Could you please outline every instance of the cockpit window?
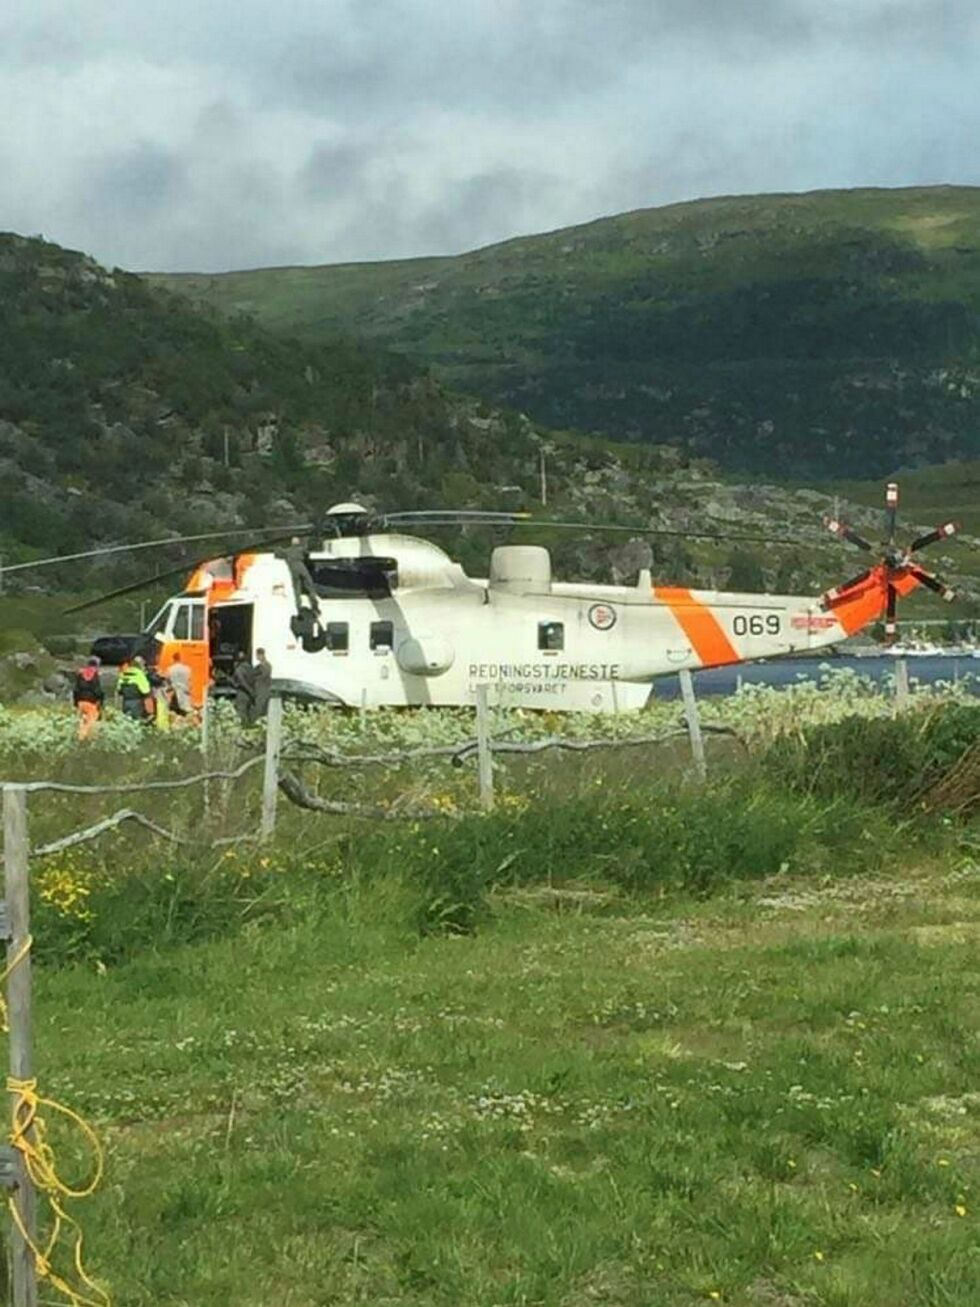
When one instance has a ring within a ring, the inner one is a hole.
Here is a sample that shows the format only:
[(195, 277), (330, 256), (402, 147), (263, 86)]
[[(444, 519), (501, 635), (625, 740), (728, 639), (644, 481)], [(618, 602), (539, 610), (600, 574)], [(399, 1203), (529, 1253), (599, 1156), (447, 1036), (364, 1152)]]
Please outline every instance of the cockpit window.
[(189, 636), (189, 605), (185, 604), (178, 605), (176, 617), (173, 624), (172, 631), (172, 638), (176, 640), (187, 640)]
[(146, 629), (145, 634), (152, 636), (159, 633), (162, 633), (165, 629), (173, 607), (172, 601), (167, 601), (150, 622)]

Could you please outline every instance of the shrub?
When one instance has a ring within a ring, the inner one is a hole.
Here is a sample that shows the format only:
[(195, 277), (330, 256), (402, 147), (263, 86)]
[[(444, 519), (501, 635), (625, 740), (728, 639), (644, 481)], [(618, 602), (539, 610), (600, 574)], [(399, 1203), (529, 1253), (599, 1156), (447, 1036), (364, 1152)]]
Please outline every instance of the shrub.
[(863, 869), (896, 848), (895, 828), (862, 803), (839, 796), (831, 801), (779, 791), (765, 778), (752, 773), (701, 788), (668, 785), (628, 798), (601, 795), (484, 816), (467, 816), (452, 825), (418, 832), (398, 845), (397, 855), (404, 877), (418, 889), (417, 923), (422, 931), (472, 932), (488, 914), (488, 890), (499, 885), (594, 883), (612, 884), (639, 895), (675, 889), (704, 895), (733, 880), (768, 876), (785, 870), (846, 872)]
[(762, 763), (766, 773), (795, 792), (830, 800), (845, 797), (865, 802), (905, 806), (940, 780), (980, 738), (980, 704), (951, 703), (886, 718), (849, 717), (838, 723), (807, 725), (795, 734), (780, 736), (766, 751)]

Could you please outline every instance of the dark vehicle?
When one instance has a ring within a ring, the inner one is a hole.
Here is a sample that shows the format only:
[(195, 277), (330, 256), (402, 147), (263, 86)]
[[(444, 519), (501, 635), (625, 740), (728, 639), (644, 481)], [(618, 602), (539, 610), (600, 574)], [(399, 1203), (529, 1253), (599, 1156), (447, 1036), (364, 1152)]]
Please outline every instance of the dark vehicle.
[(142, 655), (149, 665), (156, 650), (156, 641), (145, 633), (130, 635), (107, 635), (96, 638), (91, 645), (90, 654), (98, 657), (104, 666), (118, 666), (138, 655)]

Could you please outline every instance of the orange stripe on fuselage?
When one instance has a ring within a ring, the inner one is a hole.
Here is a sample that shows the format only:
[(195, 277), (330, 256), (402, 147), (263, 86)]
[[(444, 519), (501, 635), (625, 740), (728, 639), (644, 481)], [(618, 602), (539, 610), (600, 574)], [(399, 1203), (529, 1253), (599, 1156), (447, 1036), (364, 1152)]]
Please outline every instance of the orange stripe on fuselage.
[(706, 605), (695, 599), (690, 590), (678, 587), (653, 587), (654, 598), (667, 605), (689, 640), (692, 647), (704, 666), (714, 666), (741, 661), (741, 657), (728, 638), (714, 614)]

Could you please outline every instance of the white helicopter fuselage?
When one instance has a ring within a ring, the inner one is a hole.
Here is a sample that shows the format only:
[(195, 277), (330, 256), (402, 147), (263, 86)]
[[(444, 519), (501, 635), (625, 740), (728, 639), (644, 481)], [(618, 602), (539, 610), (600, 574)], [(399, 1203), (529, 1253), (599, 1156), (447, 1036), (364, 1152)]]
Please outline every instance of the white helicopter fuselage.
[[(332, 540), (306, 558), (317, 585), (317, 623), (327, 643), (311, 652), (290, 626), (298, 608), (289, 565), (274, 554), (253, 554), (236, 573), (236, 588), (208, 600), (214, 656), (225, 630), (249, 631), (249, 658), (261, 647), (271, 663), (275, 682), (283, 690), (349, 707), (472, 705), (478, 685), (488, 685), (491, 704), (561, 711), (616, 712), (643, 707), (654, 678), (679, 671), (815, 650), (842, 641), (860, 627), (846, 609), (824, 610), (820, 597), (698, 591), (654, 584), (645, 572), (633, 587), (552, 581), (548, 552), (538, 547), (506, 546), (494, 550), (488, 578), (471, 578), (437, 546), (415, 537), (386, 534)], [(370, 581), (380, 563), (389, 566), (390, 583), (381, 593)], [(865, 596), (860, 626), (875, 616)], [(342, 588), (330, 584), (344, 570)], [(359, 568), (368, 580), (358, 588)]]

